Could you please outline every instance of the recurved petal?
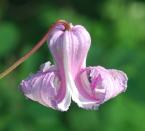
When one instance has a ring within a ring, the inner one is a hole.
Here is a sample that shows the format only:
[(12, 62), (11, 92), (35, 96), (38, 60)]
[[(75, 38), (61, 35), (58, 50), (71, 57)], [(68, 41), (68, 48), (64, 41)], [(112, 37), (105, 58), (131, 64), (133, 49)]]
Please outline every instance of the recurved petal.
[(75, 92), (75, 99), (72, 99), (76, 102), (77, 102), (80, 107), (87, 109), (94, 109), (94, 107), (98, 107), (99, 105), (112, 98), (113, 97), (117, 96), (120, 93), (126, 90), (127, 84), (127, 77), (125, 73), (121, 71), (117, 70), (110, 69), (110, 70), (104, 68), (100, 66), (96, 66), (98, 67), (88, 67), (84, 69), (82, 69), (75, 80), (76, 88), (74, 92)]
[[(53, 67), (55, 66), (50, 66), (50, 64), (46, 63), (45, 65), (41, 66), (41, 70), (39, 71), (35, 74), (29, 77), (25, 80), (22, 81), (20, 87), (25, 96), (30, 99), (36, 101), (45, 106), (50, 107), (54, 109), (59, 109), (57, 110), (65, 111), (68, 109), (71, 102), (71, 98), (70, 94), (66, 88), (65, 84), (61, 79), (59, 74), (56, 68)], [(48, 66), (50, 67), (45, 67)]]
[(122, 71), (114, 69), (108, 69), (108, 71), (112, 78), (112, 84), (114, 85), (110, 86), (111, 87), (106, 89), (108, 89), (106, 94), (105, 101), (109, 100), (111, 98), (117, 96), (119, 93), (124, 92), (125, 92), (127, 88), (127, 84), (128, 78), (126, 74)]

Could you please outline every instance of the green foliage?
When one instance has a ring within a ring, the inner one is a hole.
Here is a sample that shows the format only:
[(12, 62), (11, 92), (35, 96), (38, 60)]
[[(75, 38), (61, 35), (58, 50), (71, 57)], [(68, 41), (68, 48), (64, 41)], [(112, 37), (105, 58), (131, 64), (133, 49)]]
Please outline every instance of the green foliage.
[(1, 24), (0, 25), (0, 41), (1, 45), (0, 52), (0, 56), (4, 56), (6, 54), (4, 53), (9, 53), (16, 48), (17, 44), (18, 44), (19, 34), (19, 33), (16, 26), (12, 23), (8, 23), (4, 22)]
[(25, 78), (30, 74), (36, 72), (39, 67), (39, 65), (47, 61), (52, 61), (52, 57), (46, 45), (42, 47), (39, 51), (32, 56), (16, 70), (8, 76), (1, 80), (0, 81), (0, 130), (5, 131), (43, 131), (47, 130), (54, 131), (89, 131), (93, 130), (110, 131), (141, 131), (145, 130), (145, 94), (144, 80), (145, 78), (145, 36), (145, 2), (140, 0), (132, 0), (128, 1), (122, 0), (107, 0), (103, 1), (91, 0), (84, 0), (84, 2), (77, 0), (63, 1), (55, 0), (44, 1), (30, 0), (32, 1), (24, 0), (19, 1), (19, 0), (8, 1), (1, 0), (0, 3), (0, 71), (1, 71), (22, 56), (35, 45), (35, 44), (43, 35), (48, 29), (50, 25), (59, 19), (66, 19), (74, 24), (80, 24), (85, 26), (91, 35), (92, 41), (92, 45), (88, 54), (87, 65), (101, 65), (107, 68), (115, 68), (123, 70), (128, 74), (129, 80), (127, 92), (104, 104), (96, 111), (86, 111), (77, 107), (77, 105), (73, 103), (68, 112), (63, 113), (49, 109), (32, 101), (26, 99), (20, 91), (18, 87), (21, 80)]

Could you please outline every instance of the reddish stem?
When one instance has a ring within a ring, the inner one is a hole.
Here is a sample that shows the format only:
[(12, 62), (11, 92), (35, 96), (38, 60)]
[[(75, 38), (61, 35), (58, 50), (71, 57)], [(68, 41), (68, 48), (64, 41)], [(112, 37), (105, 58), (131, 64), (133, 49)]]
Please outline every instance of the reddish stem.
[(1, 79), (7, 75), (22, 63), (27, 59), (41, 47), (45, 42), (47, 40), (50, 33), (57, 24), (63, 24), (64, 25), (66, 30), (70, 30), (70, 24), (67, 22), (63, 20), (59, 20), (57, 21), (51, 26), (49, 30), (39, 42), (26, 54), (21, 58), (17, 61), (11, 66), (3, 72), (0, 74), (0, 79)]

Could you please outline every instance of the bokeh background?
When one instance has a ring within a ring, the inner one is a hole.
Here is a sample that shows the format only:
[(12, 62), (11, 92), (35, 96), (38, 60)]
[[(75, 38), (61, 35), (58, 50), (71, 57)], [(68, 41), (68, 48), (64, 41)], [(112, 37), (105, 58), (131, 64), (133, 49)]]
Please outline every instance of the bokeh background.
[(31, 73), (36, 72), (40, 64), (49, 60), (52, 61), (52, 58), (46, 44), (37, 52), (24, 63), (20, 66), (12, 73), (0, 81), (0, 131), (69, 131), (93, 131), (91, 130), (100, 131), (145, 131), (145, 4), (144, 0), (98, 0), (50, 0), (0, 0), (0, 70), (1, 72), (32, 48), (39, 39), (45, 34), (52, 23), (59, 19), (64, 19), (76, 24), (80, 24), (86, 27), (90, 33), (92, 38), (92, 45), (90, 49), (87, 61), (87, 65), (101, 65), (107, 68), (116, 68), (125, 71), (129, 76), (128, 88), (126, 92), (111, 100), (102, 105), (97, 111), (88, 111), (81, 109), (74, 103), (72, 103), (69, 110), (63, 113), (45, 107), (35, 102), (26, 99), (19, 90), (19, 83)]

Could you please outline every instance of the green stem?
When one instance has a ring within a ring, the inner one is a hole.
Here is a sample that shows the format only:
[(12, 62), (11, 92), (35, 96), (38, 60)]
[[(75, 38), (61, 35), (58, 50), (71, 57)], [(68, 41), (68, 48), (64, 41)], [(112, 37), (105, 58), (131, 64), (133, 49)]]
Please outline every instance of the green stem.
[(57, 24), (63, 24), (67, 30), (71, 28), (70, 27), (69, 23), (63, 20), (57, 20), (59, 21), (55, 21), (57, 22), (51, 26), (49, 30), (39, 42), (26, 54), (21, 58), (17, 61), (11, 66), (3, 72), (1, 73), (0, 74), (0, 79), (1, 79), (7, 75), (11, 72), (22, 63), (27, 59), (41, 47), (46, 41), (47, 40), (50, 33), (56, 25)]

